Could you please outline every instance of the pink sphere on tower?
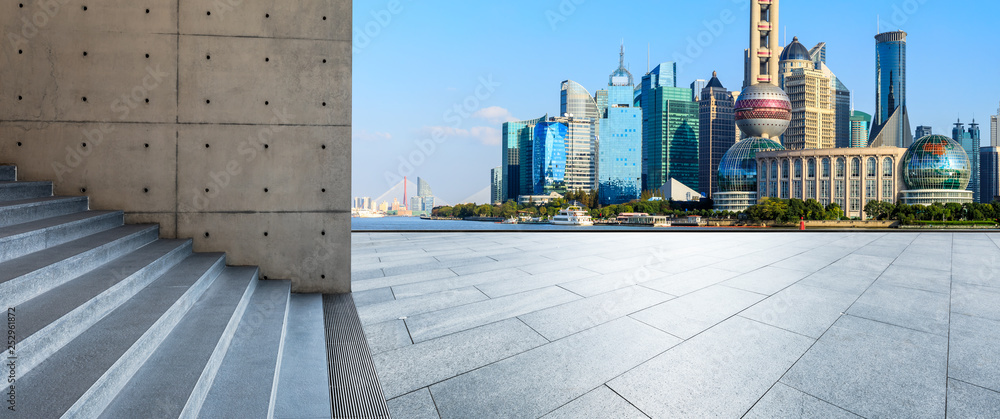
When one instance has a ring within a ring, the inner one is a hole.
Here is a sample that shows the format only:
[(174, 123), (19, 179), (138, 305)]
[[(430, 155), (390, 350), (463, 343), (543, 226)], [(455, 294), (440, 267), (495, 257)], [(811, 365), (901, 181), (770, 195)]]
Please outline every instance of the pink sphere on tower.
[(734, 108), (736, 122), (741, 131), (750, 137), (775, 138), (783, 134), (789, 126), (791, 115), (791, 105), (788, 95), (780, 88), (771, 84), (763, 83), (745, 87), (736, 101)]

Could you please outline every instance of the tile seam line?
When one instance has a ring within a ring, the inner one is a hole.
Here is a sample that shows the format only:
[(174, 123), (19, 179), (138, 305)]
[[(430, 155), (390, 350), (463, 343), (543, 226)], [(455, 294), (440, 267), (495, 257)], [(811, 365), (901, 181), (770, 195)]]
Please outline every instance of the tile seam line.
[[(841, 316), (827, 327), (827, 329), (816, 339), (814, 341), (782, 374), (751, 406), (748, 410), (741, 415), (741, 418), (745, 416), (762, 400), (765, 395), (773, 389), (775, 385), (782, 381), (785, 376), (801, 361), (803, 357), (810, 352), (813, 348), (833, 327), (843, 316)], [(888, 265), (872, 282), (855, 300), (850, 306), (843, 311), (844, 316), (861, 298), (878, 280), (888, 269)], [(907, 248), (918, 238), (920, 234), (918, 234), (907, 244)], [(891, 266), (899, 257), (898, 255), (889, 266)], [(837, 261), (835, 261), (830, 264), (831, 265)]]
[(810, 393), (804, 391), (798, 388), (787, 383), (781, 382), (781, 384), (800, 392), (821, 401), (822, 402), (841, 410), (857, 416), (861, 418), (867, 418), (867, 417), (835, 404), (817, 396)]
[(802, 333), (790, 330), (774, 325), (770, 324), (738, 314), (737, 316), (747, 320), (764, 325), (776, 328), (781, 330), (813, 340), (818, 340), (818, 338), (806, 335)]
[(950, 393), (950, 387), (948, 382), (950, 374), (950, 347), (951, 341), (950, 334), (952, 326), (951, 324), (952, 314), (953, 295), (954, 273), (954, 267), (955, 235), (951, 234), (951, 252), (949, 283), (949, 290), (948, 329), (946, 337), (947, 341), (945, 363), (946, 368), (944, 380), (945, 388), (945, 396), (944, 413), (947, 418), (948, 412), (948, 401)]
[(991, 388), (986, 387), (960, 379), (952, 377), (949, 377), (949, 380), (951, 380), (959, 382), (985, 390), (994, 393), (1000, 394), (1000, 391), (991, 389)]

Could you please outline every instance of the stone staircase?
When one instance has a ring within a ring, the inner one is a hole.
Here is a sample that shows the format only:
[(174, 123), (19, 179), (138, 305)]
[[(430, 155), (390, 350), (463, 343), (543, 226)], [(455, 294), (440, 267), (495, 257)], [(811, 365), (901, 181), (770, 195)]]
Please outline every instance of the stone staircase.
[(0, 308), (8, 309), (8, 327), (16, 339), (15, 351), (3, 353), (4, 377), (14, 374), (14, 411), (10, 410), (9, 386), (4, 379), (2, 417), (254, 417), (331, 417), (331, 394), (322, 295), (291, 294), (289, 281), (260, 281), (257, 267), (227, 267), (225, 253), (193, 253), (191, 240), (160, 240), (158, 225), (124, 225), (122, 211), (91, 211), (87, 197), (53, 197), (51, 182), (17, 182), (14, 166), (0, 166)]

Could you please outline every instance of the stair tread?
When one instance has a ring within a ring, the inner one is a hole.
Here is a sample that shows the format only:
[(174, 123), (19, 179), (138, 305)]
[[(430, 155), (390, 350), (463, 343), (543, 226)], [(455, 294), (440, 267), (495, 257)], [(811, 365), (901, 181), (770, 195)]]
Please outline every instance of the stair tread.
[(0, 202), (0, 228), (59, 216), (87, 211), (89, 207), (89, 199), (85, 197), (45, 197), (22, 200)]
[[(199, 415), (203, 417), (244, 417), (248, 418), (267, 417), (282, 336), (282, 332), (290, 291), (290, 281), (269, 280), (260, 282), (241, 322)], [(232, 403), (237, 400), (241, 403)]]
[(4, 211), (20, 207), (26, 207), (55, 202), (71, 202), (88, 201), (88, 198), (84, 196), (47, 196), (49, 197), (44, 197), (7, 201), (0, 201), (0, 211)]
[(6, 181), (0, 183), (0, 201), (21, 200), (36, 197), (52, 196), (52, 182), (28, 182)]
[(252, 281), (257, 281), (256, 268), (239, 267), (227, 267), (206, 291), (136, 373), (101, 416), (110, 418), (125, 417), (175, 417), (179, 416), (195, 386), (245, 294)]
[(8, 165), (0, 165), (0, 181), (16, 181), (16, 166)]
[(290, 298), (285, 341), (279, 373), (274, 418), (309, 417), (332, 417), (332, 411), (325, 334), (322, 295), (316, 294), (292, 294)]
[(18, 401), (19, 408), (32, 413), (36, 417), (57, 417), (64, 413), (135, 344), (144, 333), (187, 292), (189, 288), (223, 259), (225, 255), (217, 253), (197, 253), (191, 255), (68, 344), (18, 381), (23, 392)]
[(8, 239), (17, 236), (42, 230), (53, 227), (61, 226), (90, 219), (96, 219), (117, 214), (123, 214), (123, 211), (113, 211), (92, 210), (88, 211), (65, 215), (4, 227), (0, 227), (0, 240)]
[(186, 245), (189, 240), (166, 240), (160, 239), (138, 249), (97, 268), (28, 301), (18, 305), (17, 310), (22, 316), (18, 323), (18, 333), (22, 342), (33, 334), (107, 290), (129, 276), (146, 267), (151, 263)]
[(6, 261), (0, 262), (0, 284), (61, 261), (86, 252), (115, 241), (146, 230), (157, 229), (157, 225), (125, 225), (101, 232), (13, 259)]

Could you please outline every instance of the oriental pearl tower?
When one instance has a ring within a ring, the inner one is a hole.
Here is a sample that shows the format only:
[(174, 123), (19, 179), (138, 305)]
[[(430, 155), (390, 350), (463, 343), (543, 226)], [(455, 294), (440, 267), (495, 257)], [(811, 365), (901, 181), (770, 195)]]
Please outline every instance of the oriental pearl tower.
[(778, 85), (778, 79), (780, 48), (778, 37), (779, 19), (779, 0), (752, 0), (750, 23), (750, 47), (747, 54), (744, 87), (734, 106), (735, 118), (740, 129), (747, 137), (755, 137), (769, 139), (776, 139), (783, 134), (789, 125), (791, 117), (791, 109), (789, 97)]

